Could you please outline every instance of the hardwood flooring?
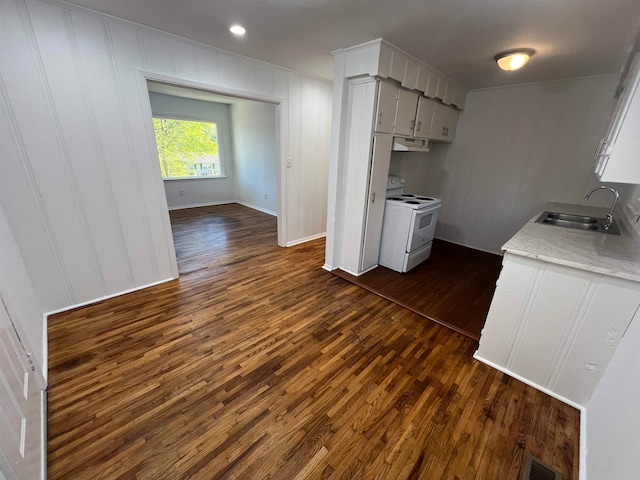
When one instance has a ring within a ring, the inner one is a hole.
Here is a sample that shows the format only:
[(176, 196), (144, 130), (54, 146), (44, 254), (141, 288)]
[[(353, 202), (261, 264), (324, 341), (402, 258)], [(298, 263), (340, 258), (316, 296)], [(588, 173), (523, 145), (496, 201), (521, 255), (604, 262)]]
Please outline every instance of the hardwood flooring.
[(478, 340), (487, 315), (501, 266), (502, 256), (475, 250), (448, 242), (435, 239), (430, 258), (407, 273), (399, 273), (384, 267), (380, 267), (357, 277), (336, 269), (334, 274), (415, 312), (422, 316), (446, 326), (473, 339)]
[(180, 279), (51, 317), (49, 323), (48, 479), (292, 479), (516, 479), (526, 452), (530, 452), (561, 471), (567, 479), (578, 479), (578, 411), (471, 358), (477, 343), (322, 270), (325, 242), (318, 240), (286, 249), (276, 247), (276, 218), (234, 204), (171, 214), (183, 274)]

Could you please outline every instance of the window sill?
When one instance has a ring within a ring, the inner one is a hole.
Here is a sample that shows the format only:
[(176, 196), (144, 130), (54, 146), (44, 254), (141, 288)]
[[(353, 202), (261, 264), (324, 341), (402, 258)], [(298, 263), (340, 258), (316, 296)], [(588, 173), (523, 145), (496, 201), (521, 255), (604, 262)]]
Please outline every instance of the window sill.
[(192, 176), (194, 177), (180, 177), (164, 178), (163, 176), (163, 181), (183, 181), (204, 180), (209, 180), (226, 179), (229, 177), (225, 175), (221, 176), (211, 177), (203, 177), (205, 176), (198, 177)]

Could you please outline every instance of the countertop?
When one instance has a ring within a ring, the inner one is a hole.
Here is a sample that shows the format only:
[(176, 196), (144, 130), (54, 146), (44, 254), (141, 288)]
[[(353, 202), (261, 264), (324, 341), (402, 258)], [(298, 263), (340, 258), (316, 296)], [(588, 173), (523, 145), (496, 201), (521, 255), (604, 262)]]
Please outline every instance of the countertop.
[(548, 211), (600, 217), (605, 217), (609, 209), (587, 206), (556, 203), (549, 203), (501, 248), (508, 253), (533, 258), (548, 262), (640, 282), (640, 237), (633, 229), (628, 227), (625, 219), (618, 211), (614, 218), (620, 229), (621, 236), (596, 232), (577, 230), (546, 224), (534, 223), (543, 211)]

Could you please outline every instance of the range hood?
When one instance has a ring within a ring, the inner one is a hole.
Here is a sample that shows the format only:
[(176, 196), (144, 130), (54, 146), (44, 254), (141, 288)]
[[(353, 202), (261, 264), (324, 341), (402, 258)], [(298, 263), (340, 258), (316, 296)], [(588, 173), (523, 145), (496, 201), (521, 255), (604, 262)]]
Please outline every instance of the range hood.
[(400, 152), (429, 152), (428, 144), (428, 140), (420, 139), (398, 137), (394, 137), (392, 150)]

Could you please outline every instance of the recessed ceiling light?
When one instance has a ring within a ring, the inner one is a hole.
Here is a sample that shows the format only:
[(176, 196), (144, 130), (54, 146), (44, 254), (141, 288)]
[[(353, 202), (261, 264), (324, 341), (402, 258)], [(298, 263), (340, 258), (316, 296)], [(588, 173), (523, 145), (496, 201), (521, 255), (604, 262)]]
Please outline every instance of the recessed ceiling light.
[(229, 31), (235, 35), (239, 36), (243, 36), (246, 32), (246, 29), (240, 25), (236, 24), (232, 25), (229, 29)]
[(494, 58), (498, 65), (502, 70), (509, 71), (517, 70), (523, 67), (527, 63), (529, 59), (536, 51), (532, 49), (519, 49), (515, 50), (511, 50), (503, 52), (495, 56)]

